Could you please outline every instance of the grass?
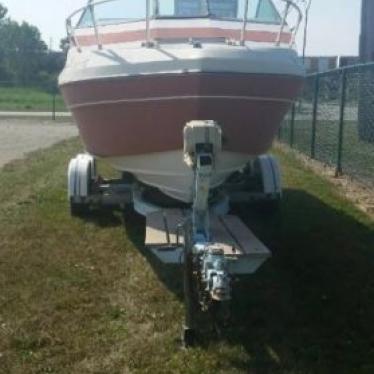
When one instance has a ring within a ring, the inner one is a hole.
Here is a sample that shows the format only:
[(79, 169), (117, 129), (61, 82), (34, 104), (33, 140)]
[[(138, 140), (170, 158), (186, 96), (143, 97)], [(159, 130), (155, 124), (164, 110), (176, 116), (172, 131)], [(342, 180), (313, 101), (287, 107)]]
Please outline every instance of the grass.
[[(50, 94), (37, 88), (28, 88), (6, 87), (0, 87), (0, 111), (51, 111), (53, 106), (53, 96)], [(56, 111), (67, 111), (61, 95), (57, 95), (56, 100)]]
[(105, 212), (86, 221), (70, 218), (66, 201), (66, 163), (80, 148), (79, 141), (68, 141), (48, 150), (35, 153), (27, 160), (11, 163), (0, 172), (0, 372), (13, 374), (36, 373), (251, 373), (358, 373), (374, 373), (374, 224), (350, 203), (339, 196), (332, 185), (307, 170), (290, 155), (278, 153), (284, 169), (286, 192), (280, 212), (271, 219), (242, 206), (234, 209), (273, 251), (273, 256), (256, 275), (242, 279), (235, 289), (233, 309), (234, 323), (219, 340), (208, 326), (202, 327), (203, 333), (199, 346), (188, 351), (181, 350), (178, 340), (184, 310), (179, 270), (164, 267), (143, 250), (144, 220), (133, 213)]

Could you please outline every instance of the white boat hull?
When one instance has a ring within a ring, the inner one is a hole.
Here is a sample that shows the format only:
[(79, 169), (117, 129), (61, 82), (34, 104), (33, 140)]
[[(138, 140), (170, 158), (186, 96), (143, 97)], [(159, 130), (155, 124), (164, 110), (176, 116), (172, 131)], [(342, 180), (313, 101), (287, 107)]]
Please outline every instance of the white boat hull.
[[(194, 179), (192, 170), (184, 162), (183, 150), (174, 151), (123, 157), (107, 158), (104, 160), (118, 171), (131, 173), (141, 182), (149, 186), (155, 187), (168, 196), (180, 201), (188, 203), (192, 201), (193, 178)], [(223, 152), (217, 156), (214, 174), (212, 180), (211, 189), (219, 186), (233, 173), (244, 168), (252, 158), (245, 154), (241, 154), (230, 152)]]

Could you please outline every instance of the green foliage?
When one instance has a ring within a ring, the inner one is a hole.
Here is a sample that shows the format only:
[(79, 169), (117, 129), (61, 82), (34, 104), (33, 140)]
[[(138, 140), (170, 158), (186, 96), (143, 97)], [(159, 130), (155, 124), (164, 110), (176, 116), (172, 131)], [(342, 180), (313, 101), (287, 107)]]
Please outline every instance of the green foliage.
[(30, 82), (33, 79), (40, 69), (43, 56), (47, 49), (46, 45), (41, 39), (38, 29), (26, 23), (19, 24), (9, 19), (2, 23), (0, 30), (0, 49), (2, 64), (7, 74), (7, 78), (11, 77), (23, 84)]
[(5, 18), (5, 17), (7, 14), (7, 8), (5, 7), (1, 4), (0, 5), (0, 21)]
[(64, 63), (64, 55), (57, 53), (50, 53), (46, 45), (42, 39), (38, 28), (25, 22), (21, 23), (16, 22), (6, 16), (7, 12), (6, 8), (0, 4), (0, 82), (12, 82), (21, 85), (35, 85), (35, 82), (40, 82), (40, 85), (48, 87), (48, 91), (56, 91), (51, 82), (55, 79), (58, 73), (62, 68)]
[(70, 43), (69, 37), (64, 37), (66, 38), (61, 39), (60, 44), (60, 48), (66, 55), (68, 50), (69, 49)]

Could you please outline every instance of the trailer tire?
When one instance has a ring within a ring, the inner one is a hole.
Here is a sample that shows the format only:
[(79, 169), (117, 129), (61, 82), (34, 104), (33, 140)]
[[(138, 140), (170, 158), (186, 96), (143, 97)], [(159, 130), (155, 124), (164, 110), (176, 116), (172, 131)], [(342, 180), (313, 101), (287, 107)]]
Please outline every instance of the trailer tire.
[(279, 164), (276, 158), (272, 155), (263, 155), (256, 158), (252, 165), (252, 168), (254, 176), (258, 182), (258, 185), (261, 186), (261, 193), (263, 197), (260, 201), (262, 207), (265, 212), (269, 213), (273, 213), (279, 209), (283, 193), (282, 189), (281, 172)]
[(90, 197), (92, 193), (92, 186), (96, 173), (96, 163), (93, 156), (86, 154), (80, 154), (70, 161), (68, 171), (68, 196), (71, 216), (80, 217), (87, 215), (90, 211)]

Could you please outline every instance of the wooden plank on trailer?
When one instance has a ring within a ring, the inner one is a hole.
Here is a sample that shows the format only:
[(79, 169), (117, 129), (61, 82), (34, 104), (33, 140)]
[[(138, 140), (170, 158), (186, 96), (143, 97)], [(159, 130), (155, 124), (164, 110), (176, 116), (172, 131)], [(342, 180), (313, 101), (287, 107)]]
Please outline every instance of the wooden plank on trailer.
[(210, 219), (211, 235), (211, 240), (216, 244), (223, 249), (226, 255), (237, 255), (244, 254), (238, 242), (232, 236), (225, 227), (222, 222), (222, 217), (217, 215), (211, 215)]
[[(146, 247), (157, 246), (159, 247), (176, 245), (177, 241), (177, 229), (178, 225), (182, 223), (184, 219), (183, 211), (179, 209), (167, 209), (148, 214), (146, 218), (146, 236), (145, 243)], [(183, 237), (181, 237), (180, 241), (183, 245)]]
[(148, 246), (155, 245), (166, 242), (166, 238), (165, 225), (163, 215), (158, 212), (147, 214), (146, 219), (146, 234), (145, 245)]
[[(167, 216), (168, 227), (170, 234), (170, 238), (172, 243), (175, 244), (177, 243), (177, 236), (178, 226), (184, 223), (185, 219), (185, 216), (182, 209), (171, 209), (167, 211), (166, 217)], [(180, 240), (180, 244), (184, 244), (183, 232), (181, 232)]]
[(239, 217), (231, 215), (227, 215), (222, 217), (222, 221), (225, 227), (230, 234), (239, 244), (244, 254), (249, 255), (255, 255), (259, 254), (264, 255), (270, 255), (271, 253), (269, 250), (254, 234), (243, 222)]

